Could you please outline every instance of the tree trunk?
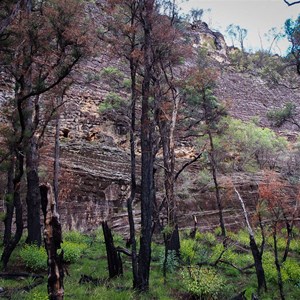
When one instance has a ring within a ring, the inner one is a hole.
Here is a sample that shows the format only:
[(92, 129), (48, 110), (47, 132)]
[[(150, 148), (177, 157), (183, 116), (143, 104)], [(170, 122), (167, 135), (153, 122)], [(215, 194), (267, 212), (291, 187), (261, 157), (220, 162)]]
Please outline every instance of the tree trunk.
[(23, 155), (19, 149), (17, 149), (16, 154), (16, 174), (13, 181), (13, 205), (15, 209), (16, 232), (13, 238), (8, 241), (5, 245), (1, 258), (3, 265), (4, 269), (6, 269), (8, 263), (11, 255), (13, 251), (19, 242), (22, 236), (23, 230), (23, 211), (21, 199), (20, 194), (20, 188), (21, 180), (23, 176), (23, 172), (24, 160)]
[(64, 288), (63, 281), (64, 277), (63, 258), (63, 251), (58, 255), (57, 251), (61, 249), (62, 237), (62, 233), (59, 215), (56, 210), (56, 205), (55, 200), (51, 186), (47, 182), (47, 184), (41, 186), (40, 188), (44, 196), (46, 196), (45, 202), (47, 202), (46, 216), (45, 221), (44, 238), (45, 248), (47, 252), (48, 260), (48, 294), (50, 300), (63, 300), (64, 296)]
[(274, 244), (274, 249), (275, 263), (277, 274), (279, 291), (280, 293), (281, 300), (285, 300), (285, 296), (284, 294), (282, 277), (281, 270), (281, 265), (279, 261), (278, 253), (277, 238), (277, 225), (276, 223), (272, 226), (274, 226), (273, 238)]
[(250, 241), (250, 246), (252, 254), (254, 261), (257, 278), (258, 286), (258, 294), (260, 294), (261, 290), (264, 289), (264, 291), (268, 291), (267, 290), (265, 275), (262, 262), (262, 256), (259, 250), (255, 240), (253, 236), (251, 235), (249, 235)]
[(33, 121), (34, 115), (33, 110), (33, 98), (28, 98), (26, 105), (26, 111), (24, 115), (26, 116), (25, 123), (27, 133), (29, 136), (26, 140), (25, 148), (26, 158), (27, 191), (26, 201), (27, 205), (27, 220), (28, 234), (27, 243), (36, 243), (39, 247), (41, 244), (41, 234), (40, 213), (41, 205), (40, 192), (38, 170), (38, 141), (35, 132)]
[[(214, 146), (212, 134), (210, 129), (208, 129), (208, 133), (210, 144), (210, 149), (211, 147), (210, 154), (210, 159), (212, 171), (212, 173), (215, 189), (216, 199), (218, 210), (219, 216), (219, 220), (221, 231), (221, 235), (225, 238), (226, 236), (226, 232), (224, 220), (223, 215), (223, 209), (219, 186), (218, 182), (217, 173), (216, 161), (215, 160)], [(225, 240), (224, 239), (224, 242), (225, 244)]]
[(12, 225), (14, 210), (14, 203), (13, 199), (14, 189), (14, 182), (13, 184), (14, 174), (15, 162), (12, 153), (12, 157), (10, 158), (9, 165), (7, 172), (7, 191), (5, 196), (5, 200), (6, 212), (4, 222), (5, 227), (4, 231), (3, 244), (4, 246), (8, 244), (11, 238), (12, 232)]
[(58, 204), (59, 184), (59, 170), (60, 150), (60, 142), (59, 138), (60, 126), (60, 116), (59, 112), (57, 112), (55, 128), (55, 140), (54, 159), (54, 168), (53, 185), (53, 189), (56, 206), (57, 210), (58, 208)]
[(260, 294), (261, 290), (267, 291), (267, 287), (266, 282), (265, 275), (262, 262), (262, 257), (264, 241), (264, 237), (261, 219), (259, 215), (259, 220), (263, 236), (262, 247), (261, 251), (259, 251), (257, 244), (255, 240), (254, 233), (250, 224), (248, 217), (247, 211), (243, 200), (240, 194), (234, 186), (234, 189), (240, 201), (243, 210), (244, 216), (249, 234), (250, 246), (254, 262), (256, 273), (258, 284), (258, 294)]
[[(136, 244), (135, 229), (134, 219), (133, 212), (133, 202), (135, 198), (136, 194), (136, 166), (135, 143), (135, 124), (136, 114), (135, 114), (137, 94), (136, 91), (136, 73), (137, 67), (133, 57), (130, 59), (131, 81), (131, 116), (130, 139), (130, 143), (131, 165), (131, 192), (129, 197), (127, 200), (127, 205), (128, 215), (130, 234), (130, 241), (132, 257), (131, 258), (132, 263), (133, 281), (133, 288), (137, 288), (138, 274), (138, 265)], [(132, 53), (134, 50), (136, 44), (132, 44)], [(133, 18), (131, 22), (134, 22)], [(133, 37), (133, 43), (135, 40)]]
[(149, 288), (149, 279), (151, 255), (151, 238), (153, 201), (154, 195), (153, 186), (153, 153), (152, 126), (149, 115), (150, 114), (149, 99), (150, 95), (151, 65), (151, 18), (154, 8), (154, 0), (145, 1), (140, 15), (143, 19), (144, 39), (144, 75), (142, 87), (142, 105), (141, 128), (141, 192), (141, 228), (140, 247), (138, 261), (138, 278), (137, 286), (140, 291), (147, 291)]
[(120, 255), (117, 251), (114, 245), (113, 238), (110, 228), (109, 229), (108, 225), (106, 221), (102, 222), (102, 226), (104, 235), (105, 242), (107, 255), (109, 274), (109, 278), (113, 278), (122, 275), (123, 273), (122, 261)]

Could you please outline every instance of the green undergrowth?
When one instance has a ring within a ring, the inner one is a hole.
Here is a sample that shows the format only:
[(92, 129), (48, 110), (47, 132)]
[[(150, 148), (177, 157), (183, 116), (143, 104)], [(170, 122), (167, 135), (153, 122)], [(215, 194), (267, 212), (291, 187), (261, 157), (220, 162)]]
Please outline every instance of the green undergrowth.
[[(247, 231), (243, 230), (239, 232), (228, 232), (227, 248), (225, 250), (219, 232), (197, 232), (194, 240), (190, 239), (188, 232), (181, 232), (181, 257), (177, 258), (174, 252), (169, 252), (166, 265), (167, 273), (166, 279), (163, 275), (164, 253), (164, 247), (162, 243), (152, 243), (152, 259), (150, 277), (150, 288), (148, 293), (139, 294), (132, 289), (132, 282), (131, 261), (129, 257), (122, 255), (124, 275), (111, 280), (108, 279), (108, 273), (105, 247), (102, 229), (99, 229), (88, 235), (74, 231), (64, 233), (64, 242), (62, 246), (65, 252), (66, 270), (64, 284), (66, 300), (75, 299), (119, 300), (134, 299), (141, 300), (164, 299), (200, 299), (204, 300), (223, 299), (230, 299), (244, 290), (247, 299), (251, 299), (253, 293), (257, 292), (257, 280), (253, 267), (244, 272), (240, 270), (254, 263), (249, 246), (249, 237)], [(44, 276), (43, 283), (28, 291), (22, 291), (22, 287), (34, 284), (35, 280), (30, 277), (16, 280), (10, 279), (0, 279), (0, 286), (11, 291), (9, 299), (32, 300), (47, 300), (46, 259), (45, 250), (34, 245), (25, 245), (24, 241), (17, 248), (8, 267), (23, 272), (33, 272)], [(291, 251), (289, 257), (282, 266), (282, 277), (287, 300), (292, 299), (300, 299), (300, 285), (299, 232), (296, 233), (291, 243)], [(274, 260), (274, 253), (271, 242), (267, 238), (263, 259), (268, 288), (268, 292), (259, 297), (263, 300), (280, 299), (277, 284), (277, 275)], [(79, 283), (83, 274), (97, 280), (97, 284), (91, 283)], [(121, 236), (114, 234), (115, 245), (124, 247), (125, 241)], [(283, 254), (285, 232), (279, 238), (279, 255)], [(256, 235), (259, 245), (261, 241), (258, 230)]]

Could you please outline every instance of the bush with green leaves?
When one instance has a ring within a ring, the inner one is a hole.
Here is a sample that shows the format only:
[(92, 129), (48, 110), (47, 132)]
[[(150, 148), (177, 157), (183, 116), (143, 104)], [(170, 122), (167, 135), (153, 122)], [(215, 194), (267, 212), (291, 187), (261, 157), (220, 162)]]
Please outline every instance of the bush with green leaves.
[(297, 125), (298, 129), (300, 126), (300, 124), (298, 124), (295, 118), (296, 116), (296, 104), (294, 103), (288, 102), (290, 103), (286, 103), (284, 107), (280, 109), (274, 109), (267, 112), (267, 116), (270, 121), (271, 121), (273, 126), (279, 127), (283, 125), (285, 122), (289, 122), (293, 124)]
[(62, 243), (62, 248), (64, 252), (64, 261), (68, 263), (73, 263), (79, 260), (79, 259), (83, 253), (83, 252), (87, 247), (87, 245), (83, 243), (76, 243), (72, 242), (66, 241)]
[(217, 273), (217, 271), (212, 268), (205, 267), (202, 268), (198, 266), (189, 266), (191, 267), (186, 267), (182, 269), (181, 274), (183, 281), (183, 285), (186, 290), (193, 295), (199, 297), (204, 300), (207, 299), (220, 299), (220, 296), (223, 290), (225, 290), (226, 285), (226, 281), (222, 276)]
[(217, 240), (215, 235), (212, 233), (208, 231), (207, 232), (199, 233), (201, 232), (197, 233), (196, 234), (195, 239), (199, 241), (201, 241), (210, 245), (214, 245), (215, 244)]
[(114, 92), (111, 92), (107, 94), (104, 100), (99, 106), (99, 112), (101, 113), (118, 109), (125, 104), (125, 102), (123, 98), (118, 94)]
[(180, 249), (181, 259), (182, 259), (184, 263), (191, 264), (193, 261), (196, 255), (197, 246), (197, 242), (196, 240), (188, 239), (183, 239), (181, 242)]
[(83, 234), (82, 233), (78, 231), (73, 230), (71, 231), (67, 231), (63, 233), (63, 241), (67, 241), (80, 244), (87, 243), (88, 243), (88, 237)]
[(20, 255), (21, 259), (27, 267), (35, 271), (48, 268), (47, 267), (47, 255), (46, 251), (43, 247), (39, 247), (35, 244), (29, 245), (26, 244), (20, 251)]
[[(177, 252), (173, 250), (169, 250), (168, 253), (165, 267), (167, 272), (170, 273), (174, 272), (179, 266), (179, 262), (176, 253)], [(165, 251), (163, 248), (161, 252), (159, 261), (161, 269), (163, 270), (165, 262)]]
[(121, 82), (123, 82), (124, 78), (124, 73), (117, 68), (113, 66), (109, 66), (102, 69), (101, 76), (104, 80), (106, 82), (112, 87), (116, 87), (115, 88), (119, 87)]
[(277, 166), (279, 158), (285, 151), (287, 146), (287, 142), (285, 138), (277, 136), (275, 132), (267, 128), (262, 128), (258, 126), (252, 121), (246, 122), (232, 118), (226, 117), (219, 122), (219, 130), (222, 133), (214, 137), (215, 151), (216, 160), (220, 162), (219, 165), (227, 170), (255, 172), (260, 168), (273, 168)]

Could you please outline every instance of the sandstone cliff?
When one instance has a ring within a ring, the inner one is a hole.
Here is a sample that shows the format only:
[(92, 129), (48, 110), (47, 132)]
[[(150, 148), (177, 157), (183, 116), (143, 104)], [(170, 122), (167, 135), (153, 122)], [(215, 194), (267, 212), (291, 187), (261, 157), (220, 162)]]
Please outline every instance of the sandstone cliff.
[[(120, 230), (126, 234), (128, 225), (126, 207), (126, 200), (129, 194), (130, 172), (129, 138), (127, 126), (129, 120), (125, 112), (118, 115), (113, 111), (109, 114), (99, 113), (99, 106), (111, 90), (109, 84), (101, 79), (101, 69), (113, 65), (126, 71), (126, 67), (121, 62), (102, 55), (81, 63), (77, 71), (76, 83), (70, 88), (65, 97), (67, 101), (61, 116), (61, 167), (59, 209), (64, 226), (69, 229), (92, 230), (99, 226), (102, 220), (109, 220), (115, 229)], [(227, 53), (227, 48), (223, 36), (219, 33), (211, 31), (205, 23), (200, 23), (188, 31), (195, 49), (201, 46), (207, 48), (207, 54), (216, 64), (220, 70), (220, 75), (215, 92), (219, 100), (229, 103), (229, 114), (237, 118), (248, 120), (254, 117), (258, 117), (261, 126), (270, 126), (266, 116), (266, 110), (271, 107), (278, 108), (284, 103), (293, 100), (296, 104), (300, 99), (300, 91), (289, 89), (283, 86), (279, 86), (271, 88), (264, 79), (248, 73), (238, 73), (231, 67)], [(181, 228), (189, 228), (193, 223), (192, 215), (198, 216), (199, 226), (204, 229), (217, 227), (218, 223), (217, 209), (212, 184), (208, 184), (205, 188), (200, 188), (196, 179), (200, 167), (196, 164), (189, 167), (177, 187), (179, 218)], [(234, 183), (241, 190), (249, 208), (255, 208), (257, 197), (257, 184), (264, 178), (262, 173), (253, 175), (241, 173), (236, 173), (231, 176)], [(223, 202), (227, 204), (224, 212), (226, 224), (234, 227), (241, 224), (241, 211), (237, 200), (234, 195), (226, 190), (228, 178), (222, 174), (221, 181)], [(42, 152), (41, 160), (42, 180), (52, 181), (52, 156), (51, 151), (54, 143), (53, 128), (50, 128), (45, 139), (45, 146)], [(193, 157), (200, 150), (194, 144), (179, 143), (176, 151), (178, 155), (177, 168), (187, 160)], [(11, 96), (11, 92), (4, 82), (1, 86), (2, 91), (0, 101)], [(137, 222), (139, 218), (139, 202), (137, 198), (135, 205), (135, 215)], [(126, 98), (126, 91), (121, 91), (122, 96)], [(158, 179), (158, 189), (162, 188), (160, 181)], [(286, 127), (291, 131), (296, 129), (292, 127)]]

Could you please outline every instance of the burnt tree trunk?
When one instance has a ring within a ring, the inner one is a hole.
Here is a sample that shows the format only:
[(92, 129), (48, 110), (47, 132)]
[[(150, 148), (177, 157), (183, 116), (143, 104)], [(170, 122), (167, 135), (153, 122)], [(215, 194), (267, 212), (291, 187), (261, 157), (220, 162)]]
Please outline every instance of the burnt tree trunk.
[(47, 252), (48, 260), (48, 294), (50, 300), (62, 300), (64, 297), (64, 288), (63, 281), (64, 277), (63, 258), (63, 250), (59, 255), (57, 250), (61, 249), (62, 237), (61, 225), (60, 222), (59, 215), (56, 210), (56, 205), (54, 196), (51, 185), (48, 183), (40, 187), (43, 197), (46, 197), (46, 199), (42, 199), (47, 203), (46, 209), (46, 213), (44, 234), (44, 238), (45, 248)]
[[(132, 255), (131, 259), (132, 263), (133, 281), (133, 288), (137, 287), (138, 270), (137, 251), (136, 239), (135, 232), (135, 228), (133, 210), (133, 202), (135, 198), (136, 194), (136, 166), (135, 143), (135, 134), (136, 112), (135, 114), (137, 94), (136, 89), (136, 80), (137, 64), (134, 58), (130, 58), (131, 82), (131, 118), (130, 137), (131, 171), (131, 190), (129, 198), (127, 200), (127, 205), (128, 215), (130, 234), (130, 242)], [(134, 50), (135, 46), (136, 45), (132, 44), (132, 53)], [(132, 18), (132, 25), (133, 27), (134, 18)], [(133, 43), (135, 40), (133, 37)]]
[(24, 158), (22, 152), (21, 154), (21, 149), (17, 149), (15, 153), (16, 159), (14, 168), (16, 173), (13, 182), (13, 205), (15, 209), (15, 215), (16, 229), (14, 237), (9, 239), (4, 246), (4, 249), (1, 258), (3, 265), (4, 269), (6, 269), (8, 263), (11, 255), (13, 251), (19, 242), (22, 236), (23, 232), (23, 209), (20, 194), (20, 186), (24, 171), (23, 169), (24, 165)]
[(141, 128), (141, 229), (140, 246), (138, 260), (138, 271), (137, 288), (142, 292), (149, 290), (149, 280), (151, 256), (152, 221), (152, 217), (154, 193), (153, 172), (154, 168), (153, 157), (153, 149), (152, 126), (150, 118), (150, 105), (149, 107), (150, 89), (151, 73), (152, 69), (151, 60), (151, 24), (154, 7), (154, 0), (150, 0), (146, 1), (142, 1), (142, 7), (141, 16), (144, 33), (144, 74), (142, 86), (142, 105)]
[(113, 278), (122, 275), (123, 273), (122, 261), (120, 255), (117, 251), (114, 245), (113, 238), (111, 231), (106, 221), (102, 222), (102, 226), (104, 235), (105, 242), (107, 255), (109, 274), (109, 278)]
[(277, 279), (280, 295), (281, 300), (285, 300), (285, 296), (284, 293), (282, 276), (281, 269), (281, 264), (279, 260), (278, 248), (277, 241), (277, 224), (275, 221), (273, 235), (274, 249), (275, 263), (277, 274)]
[(13, 184), (14, 174), (15, 162), (13, 156), (13, 154), (9, 162), (9, 166), (7, 172), (7, 191), (5, 196), (5, 200), (6, 212), (4, 222), (5, 229), (4, 230), (3, 244), (4, 246), (8, 244), (11, 239), (12, 231), (12, 225), (14, 210), (13, 196), (14, 190), (14, 182)]
[(42, 239), (41, 233), (40, 214), (41, 205), (40, 192), (38, 170), (38, 162), (39, 158), (38, 151), (38, 140), (35, 133), (34, 114), (34, 106), (33, 99), (32, 97), (27, 100), (26, 104), (25, 123), (25, 129), (29, 136), (26, 140), (25, 148), (26, 158), (27, 193), (26, 199), (27, 207), (27, 222), (28, 232), (27, 243), (35, 243), (40, 246)]
[(258, 286), (258, 293), (259, 295), (262, 288), (265, 292), (267, 289), (265, 275), (262, 262), (262, 255), (258, 248), (258, 247), (254, 238), (253, 235), (251, 235), (249, 236), (250, 240), (250, 246), (252, 254), (254, 261), (257, 278)]

